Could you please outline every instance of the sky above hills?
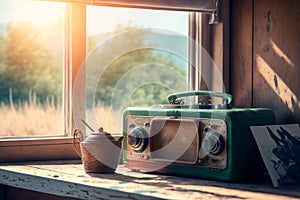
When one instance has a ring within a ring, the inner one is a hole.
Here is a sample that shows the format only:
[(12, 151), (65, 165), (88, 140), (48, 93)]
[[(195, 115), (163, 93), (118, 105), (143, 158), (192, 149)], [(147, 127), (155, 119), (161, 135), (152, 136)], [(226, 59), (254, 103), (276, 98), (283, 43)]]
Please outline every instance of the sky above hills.
[[(163, 48), (173, 53), (174, 60), (178, 63), (185, 66), (185, 61), (187, 53), (186, 45), (188, 34), (188, 20), (189, 14), (186, 12), (164, 11), (139, 9), (119, 8), (92, 6), (87, 6), (87, 22), (86, 26), (87, 32), (87, 36), (99, 35), (114, 31), (117, 25), (127, 26), (128, 25), (143, 28), (148, 28), (153, 29), (151, 36), (148, 40), (151, 43), (161, 44)], [(38, 25), (44, 25), (53, 23), (64, 16), (66, 8), (65, 3), (44, 1), (26, 0), (0, 0), (0, 32), (5, 32), (5, 24), (9, 22), (29, 21)]]
[[(87, 6), (87, 31), (90, 35), (113, 31), (113, 30), (117, 24), (121, 24), (126, 25), (130, 23), (131, 25), (144, 28), (149, 28), (164, 29), (170, 31), (174, 31), (179, 34), (188, 35), (188, 13), (186, 12), (165, 11), (149, 10), (140, 9), (118, 8), (91, 6)], [(27, 0), (0, 0), (0, 23), (4, 24), (10, 21), (14, 22), (21, 21), (30, 21), (37, 24), (45, 24), (53, 22), (64, 15), (65, 8), (64, 3)]]
[(0, 21), (3, 25), (8, 22), (27, 21), (38, 24), (38, 25), (50, 23), (56, 20), (64, 14), (65, 7), (63, 4), (54, 2), (46, 2), (40, 1), (42, 2), (31, 0), (0, 0)]
[(88, 6), (87, 9), (87, 32), (93, 33), (94, 32), (103, 32), (104, 30), (108, 30), (112, 31), (117, 24), (123, 24), (125, 25), (129, 23), (134, 26), (145, 28), (165, 29), (165, 30), (177, 32), (179, 34), (188, 35), (188, 12), (163, 11), (154, 10), (136, 9), (112, 8), (108, 7)]

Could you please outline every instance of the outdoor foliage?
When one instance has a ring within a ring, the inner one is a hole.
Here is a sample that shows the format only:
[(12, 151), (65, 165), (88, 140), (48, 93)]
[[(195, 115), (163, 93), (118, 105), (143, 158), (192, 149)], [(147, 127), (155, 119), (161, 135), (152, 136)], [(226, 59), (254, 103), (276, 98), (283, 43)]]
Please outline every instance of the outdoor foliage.
[[(125, 101), (129, 100), (129, 106), (151, 106), (160, 103), (167, 103), (166, 98), (172, 91), (167, 86), (171, 85), (174, 86), (179, 85), (178, 90), (182, 85), (186, 85), (186, 82), (178, 83), (176, 77), (172, 77), (172, 72), (176, 71), (176, 73), (181, 74), (182, 78), (186, 76), (184, 67), (175, 62), (170, 52), (160, 50), (155, 48), (155, 44), (147, 44), (149, 37), (153, 35), (150, 29), (139, 29), (130, 25), (125, 27), (118, 25), (114, 32), (110, 34), (110, 38), (102, 39), (95, 47), (87, 59), (87, 96), (88, 108), (94, 103), (96, 104), (100, 101), (104, 106), (121, 105), (124, 103), (122, 98), (129, 96)], [(162, 70), (157, 70), (159, 66), (168, 69)], [(94, 42), (98, 41), (94, 39)], [(150, 46), (153, 48), (148, 48)]]
[[(0, 50), (1, 59), (0, 62), (0, 102), (9, 103), (9, 91), (12, 90), (13, 96), (13, 102), (22, 103), (28, 100), (28, 95), (30, 91), (35, 91), (38, 100), (42, 103), (46, 102), (47, 99), (54, 97), (61, 97), (62, 89), (62, 56), (53, 58), (57, 53), (62, 54), (62, 49), (52, 48), (54, 46), (59, 43), (60, 47), (62, 41), (61, 36), (57, 35), (57, 31), (62, 29), (60, 23), (53, 24), (43, 27), (36, 27), (28, 22), (20, 22), (16, 23), (8, 23), (6, 26), (6, 32), (0, 34), (1, 45)], [(51, 39), (55, 39), (52, 42)]]
[[(62, 20), (52, 24), (35, 26), (27, 22), (7, 23), (4, 29), (0, 27), (0, 111), (1, 125), (6, 124), (0, 133), (5, 136), (12, 135), (37, 135), (44, 132), (54, 135), (62, 133), (63, 117), (62, 111), (63, 69), (63, 48), (57, 48), (63, 45)], [(88, 56), (86, 61), (87, 67), (87, 79), (87, 109), (95, 105), (101, 105), (101, 108), (96, 106), (97, 115), (101, 115), (101, 119), (113, 110), (112, 105), (125, 105), (122, 98), (129, 95), (129, 99), (125, 99), (130, 106), (149, 106), (161, 103), (166, 103), (166, 97), (171, 91), (168, 85), (177, 86), (177, 81), (170, 73), (156, 70), (158, 66), (166, 67), (171, 71), (175, 71), (185, 77), (185, 69), (173, 60), (172, 56), (167, 52), (161, 52), (151, 48), (131, 49), (135, 46), (142, 47), (146, 45), (150, 32), (146, 29), (136, 32), (131, 30), (138, 29), (129, 24), (125, 26), (118, 25), (114, 32), (101, 35), (88, 36), (87, 41)], [(119, 81), (131, 70), (136, 69), (141, 66), (146, 66), (146, 69), (127, 77), (126, 84), (118, 85)], [(155, 77), (160, 83), (151, 82), (139, 85), (140, 81), (149, 79), (149, 77)], [(112, 126), (111, 121), (107, 120), (107, 128)], [(111, 96), (117, 92), (115, 98)], [(118, 126), (112, 130), (119, 130)], [(114, 117), (105, 117), (110, 120)], [(102, 124), (106, 122), (102, 120)], [(156, 69), (154, 74), (153, 69)]]
[[(13, 103), (21, 103), (28, 100), (28, 95), (31, 91), (36, 93), (37, 99), (42, 103), (53, 96), (61, 98), (62, 90), (62, 61), (63, 49), (56, 48), (62, 45), (62, 36), (60, 31), (56, 31), (62, 29), (62, 24), (58, 22), (47, 26), (35, 27), (31, 24), (27, 22), (14, 23), (7, 24), (5, 33), (0, 33), (0, 95), (0, 102), (9, 103), (9, 90), (12, 90)], [(91, 52), (87, 60), (87, 80), (93, 84), (87, 84), (87, 90), (91, 93), (95, 94), (95, 99), (87, 100), (97, 104), (99, 101), (105, 106), (111, 106), (111, 97), (114, 88), (119, 79), (127, 72), (134, 68), (147, 64), (150, 66), (156, 64), (167, 66), (171, 69), (175, 69), (184, 75), (184, 70), (173, 61), (171, 56), (164, 52), (157, 53), (154, 49), (136, 49), (131, 51), (130, 47), (145, 46), (149, 33), (147, 29), (136, 32), (126, 33), (138, 28), (130, 25), (126, 26), (118, 25), (113, 33), (109, 33), (100, 39), (95, 36), (88, 37), (88, 46)], [(132, 104), (149, 105), (155, 102), (159, 103), (166, 100), (166, 96), (170, 93), (170, 90), (158, 84), (148, 85), (141, 88), (134, 88), (135, 92), (131, 90), (131, 84), (150, 75), (146, 71), (136, 76), (136, 80), (131, 80), (124, 86), (124, 92), (134, 92), (134, 98), (131, 102)], [(163, 79), (165, 74), (155, 74)], [(124, 53), (124, 48), (128, 48), (130, 50)], [(141, 92), (142, 88), (148, 91)]]

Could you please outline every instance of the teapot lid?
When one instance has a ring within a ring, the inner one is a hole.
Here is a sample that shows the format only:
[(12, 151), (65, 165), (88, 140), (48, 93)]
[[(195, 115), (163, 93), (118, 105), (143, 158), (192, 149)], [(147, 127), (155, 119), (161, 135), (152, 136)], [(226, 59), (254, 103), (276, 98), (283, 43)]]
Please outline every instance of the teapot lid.
[(102, 141), (107, 139), (111, 141), (114, 141), (115, 140), (110, 133), (106, 132), (105, 133), (102, 127), (101, 127), (97, 130), (100, 132), (94, 132), (89, 135), (84, 141), (85, 142), (91, 142)]

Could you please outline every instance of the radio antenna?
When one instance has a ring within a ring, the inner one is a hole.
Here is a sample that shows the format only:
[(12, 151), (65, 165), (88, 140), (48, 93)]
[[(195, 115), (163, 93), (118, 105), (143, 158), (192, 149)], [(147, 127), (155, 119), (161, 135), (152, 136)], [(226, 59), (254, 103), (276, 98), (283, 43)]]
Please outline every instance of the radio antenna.
[(82, 118), (81, 120), (93, 133), (94, 131)]

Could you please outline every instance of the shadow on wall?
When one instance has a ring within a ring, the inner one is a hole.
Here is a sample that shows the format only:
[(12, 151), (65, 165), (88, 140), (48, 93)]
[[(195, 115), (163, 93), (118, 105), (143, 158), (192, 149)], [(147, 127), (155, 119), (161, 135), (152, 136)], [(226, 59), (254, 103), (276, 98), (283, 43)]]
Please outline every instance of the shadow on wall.
[(253, 107), (269, 107), (273, 109), (276, 115), (277, 123), (300, 123), (300, 86), (299, 82), (300, 72), (300, 59), (299, 55), (300, 49), (300, 28), (297, 16), (298, 8), (300, 5), (300, 1), (295, 1), (291, 0), (287, 1), (269, 1), (254, 1), (254, 56), (253, 85)]

